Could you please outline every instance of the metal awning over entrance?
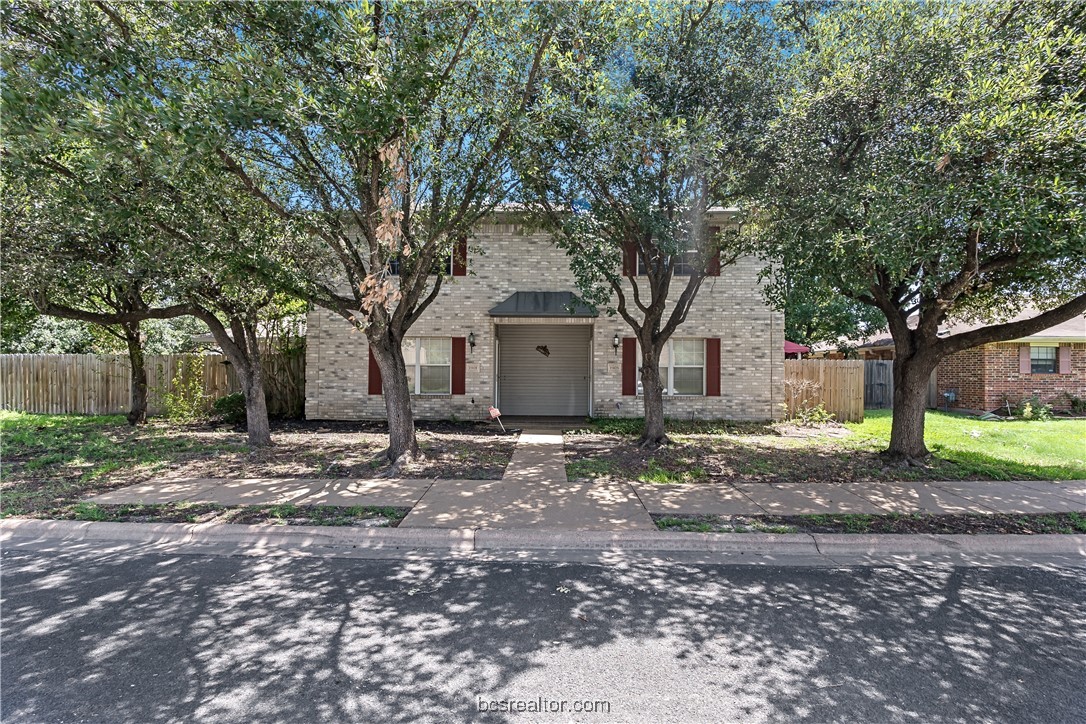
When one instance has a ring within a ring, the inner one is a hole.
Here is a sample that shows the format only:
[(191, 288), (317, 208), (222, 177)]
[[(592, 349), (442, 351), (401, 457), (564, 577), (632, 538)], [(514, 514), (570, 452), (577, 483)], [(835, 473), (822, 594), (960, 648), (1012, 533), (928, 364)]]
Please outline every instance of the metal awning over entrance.
[(571, 292), (517, 292), (488, 311), (491, 317), (540, 317), (593, 318), (598, 316), (597, 309), (583, 302)]

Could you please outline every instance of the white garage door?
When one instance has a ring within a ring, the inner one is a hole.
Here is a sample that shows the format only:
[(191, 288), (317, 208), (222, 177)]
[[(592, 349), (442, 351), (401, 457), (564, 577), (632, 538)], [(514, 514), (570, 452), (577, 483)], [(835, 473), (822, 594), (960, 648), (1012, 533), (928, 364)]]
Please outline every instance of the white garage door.
[(589, 415), (590, 385), (590, 326), (501, 325), (498, 329), (498, 387), (499, 407), (504, 415), (579, 416)]

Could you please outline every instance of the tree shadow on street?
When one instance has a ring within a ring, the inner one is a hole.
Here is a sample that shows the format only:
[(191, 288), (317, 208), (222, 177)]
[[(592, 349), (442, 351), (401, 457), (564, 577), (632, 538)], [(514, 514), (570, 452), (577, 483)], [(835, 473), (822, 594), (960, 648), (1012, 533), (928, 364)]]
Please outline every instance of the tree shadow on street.
[[(9, 550), (3, 559), (3, 721), (380, 721), (524, 720), (525, 716), (479, 711), (477, 702), (501, 699), (606, 699), (611, 713), (582, 715), (583, 720), (862, 721), (1057, 720), (1074, 718), (1084, 704), (1082, 644), (1086, 637), (1086, 585), (1076, 575), (1027, 569), (939, 568), (790, 569), (627, 562), (609, 566), (459, 561), (381, 561), (277, 557), (255, 558), (160, 554), (41, 555)], [(637, 672), (637, 678), (606, 675), (618, 667)], [(530, 716), (536, 720), (576, 718), (568, 714)], [(684, 685), (699, 691), (696, 700), (684, 699)]]

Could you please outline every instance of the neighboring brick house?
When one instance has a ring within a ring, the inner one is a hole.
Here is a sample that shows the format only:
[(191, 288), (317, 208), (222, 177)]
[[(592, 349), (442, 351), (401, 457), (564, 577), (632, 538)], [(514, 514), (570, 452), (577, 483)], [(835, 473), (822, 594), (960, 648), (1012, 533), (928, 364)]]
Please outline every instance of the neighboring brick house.
[[(939, 399), (946, 399), (944, 393), (950, 392), (955, 399), (947, 405), (951, 408), (981, 411), (992, 411), (1009, 404), (1013, 408), (1024, 400), (1034, 397), (1056, 409), (1070, 409), (1071, 397), (1086, 399), (1086, 318), (1076, 318), (1028, 337), (1008, 342), (987, 344), (957, 353), (944, 359), (936, 371)], [(951, 331), (963, 331), (960, 327)]]
[[(484, 419), (493, 404), (506, 415), (639, 416), (644, 412), (637, 390), (637, 347), (630, 328), (623, 320), (579, 304), (572, 315), (567, 308), (577, 287), (566, 257), (547, 234), (530, 231), (499, 214), (493, 221), (478, 228), (471, 244), (483, 253), (454, 254), (452, 274), (433, 304), (413, 326), (404, 345), (415, 415), (421, 419)], [(722, 269), (712, 266), (685, 323), (680, 326), (661, 363), (668, 389), (664, 412), (673, 418), (766, 420), (780, 417), (783, 409), (783, 316), (764, 303), (759, 275), (765, 264), (750, 256)], [(385, 414), (379, 371), (370, 356), (365, 336), (336, 314), (317, 308), (307, 316), (306, 417), (312, 419), (381, 419)], [(726, 225), (728, 212), (710, 211), (709, 224)], [(676, 298), (684, 285), (678, 276), (671, 292)]]
[[(993, 411), (1010, 403), (1012, 408), (1033, 396), (1059, 410), (1070, 409), (1072, 397), (1086, 399), (1086, 318), (1077, 317), (1031, 336), (1006, 342), (987, 344), (950, 355), (936, 368), (932, 404), (953, 409), (976, 411)], [(893, 360), (894, 343), (885, 331), (866, 339), (842, 341), (838, 344), (854, 349), (860, 358), (870, 360)], [(940, 335), (957, 334), (979, 326), (959, 323), (941, 328)], [(824, 346), (815, 352), (827, 356), (843, 356)], [(1030, 308), (1014, 318), (1019, 319), (1035, 316), (1038, 312)]]

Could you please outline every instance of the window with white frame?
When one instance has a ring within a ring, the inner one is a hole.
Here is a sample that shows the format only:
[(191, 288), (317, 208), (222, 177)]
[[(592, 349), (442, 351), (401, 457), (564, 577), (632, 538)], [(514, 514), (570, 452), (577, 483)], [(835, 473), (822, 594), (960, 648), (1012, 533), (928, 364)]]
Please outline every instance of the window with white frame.
[(1030, 351), (1030, 365), (1032, 374), (1053, 374), (1057, 372), (1058, 365), (1057, 358), (1057, 352), (1058, 348), (1054, 346), (1031, 346)]
[[(669, 340), (661, 351), (659, 367), (665, 395), (672, 396), (690, 395), (699, 396), (705, 394), (705, 340), (700, 338), (674, 338)], [(637, 387), (637, 395), (643, 394), (643, 387), (639, 376)], [(637, 353), (640, 361), (641, 350), (638, 344)]]
[(415, 394), (425, 395), (430, 394), (451, 394), (452, 339), (442, 337), (419, 337), (405, 339), (402, 344), (409, 389)]

